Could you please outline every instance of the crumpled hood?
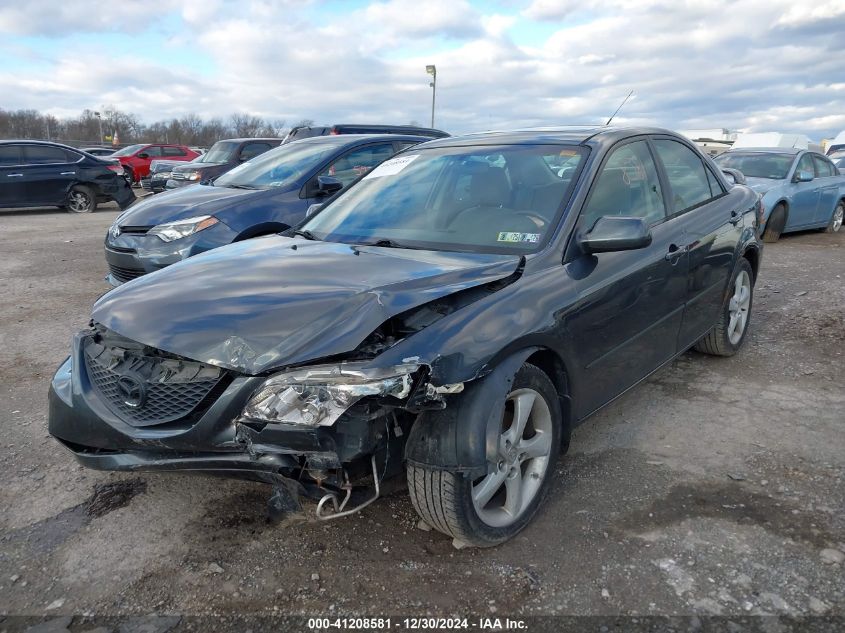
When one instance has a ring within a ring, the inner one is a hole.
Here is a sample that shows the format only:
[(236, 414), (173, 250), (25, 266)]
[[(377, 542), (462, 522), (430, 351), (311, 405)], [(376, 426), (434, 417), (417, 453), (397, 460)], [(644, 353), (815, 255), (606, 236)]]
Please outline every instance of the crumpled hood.
[(747, 185), (756, 192), (762, 195), (766, 193), (770, 190), (783, 185), (786, 180), (779, 180), (764, 178), (746, 177)]
[(385, 320), (399, 313), (460, 290), (505, 278), (517, 270), (520, 256), (423, 251), (330, 243), (271, 236), (232, 244), (189, 259), (123, 285), (102, 297), (94, 306), (92, 320), (132, 340), (185, 357), (253, 375), (284, 366), (352, 351)]
[(236, 205), (241, 205), (259, 200), (278, 192), (278, 190), (251, 190), (201, 185), (196, 185), (168, 191), (145, 199), (137, 203), (118, 218), (119, 226), (151, 226), (186, 218), (204, 215), (213, 215), (220, 211)]

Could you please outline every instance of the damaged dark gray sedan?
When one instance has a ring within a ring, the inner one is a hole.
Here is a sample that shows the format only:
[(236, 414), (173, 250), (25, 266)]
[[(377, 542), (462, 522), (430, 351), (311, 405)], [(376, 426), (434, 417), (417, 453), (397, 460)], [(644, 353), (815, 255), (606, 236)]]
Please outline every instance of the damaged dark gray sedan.
[(744, 185), (729, 186), (713, 163), (684, 138), (660, 129), (617, 129), (604, 127), (488, 133), (433, 141), (410, 149), (379, 166), (295, 231), (221, 247), (126, 284), (102, 297), (94, 307), (90, 328), (76, 335), (71, 355), (55, 374), (50, 392), (50, 432), (86, 466), (109, 470), (192, 470), (256, 477), (272, 484), (271, 510), (298, 511), (302, 494), (316, 499), (319, 519), (335, 518), (360, 509), (378, 497), (385, 478), (406, 473), (411, 500), (425, 523), (452, 537), (457, 545), (493, 546), (513, 536), (530, 521), (548, 491), (557, 459), (578, 423), (690, 347), (726, 357), (737, 352), (746, 336), (762, 249), (758, 234), (759, 197)]

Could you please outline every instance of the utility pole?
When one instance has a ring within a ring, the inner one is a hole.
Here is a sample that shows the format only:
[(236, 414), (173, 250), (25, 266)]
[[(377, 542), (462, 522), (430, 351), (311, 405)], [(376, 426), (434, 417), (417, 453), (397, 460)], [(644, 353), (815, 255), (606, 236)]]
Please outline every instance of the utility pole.
[(99, 139), (98, 143), (101, 144), (104, 142), (103, 132), (102, 128), (102, 124), (101, 113), (95, 110), (94, 115), (98, 118), (99, 132)]
[(436, 65), (426, 65), (426, 73), (432, 75), (432, 80), (429, 85), (432, 87), (432, 95), (431, 118), (431, 127), (434, 128), (435, 114), (436, 85)]

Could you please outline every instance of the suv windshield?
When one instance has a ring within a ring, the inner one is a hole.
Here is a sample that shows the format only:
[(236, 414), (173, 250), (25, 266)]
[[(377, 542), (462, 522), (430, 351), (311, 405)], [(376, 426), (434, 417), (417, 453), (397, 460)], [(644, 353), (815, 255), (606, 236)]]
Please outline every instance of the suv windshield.
[(774, 179), (785, 179), (796, 156), (792, 154), (770, 153), (741, 153), (727, 152), (718, 156), (713, 160), (721, 167), (737, 169), (747, 177)]
[(224, 163), (229, 161), (238, 146), (238, 142), (217, 141), (210, 149), (210, 150), (192, 162), (203, 163)]
[(131, 145), (115, 152), (110, 156), (128, 156), (132, 155), (142, 148), (147, 146), (143, 144), (137, 144), (135, 145)]
[(296, 142), (277, 147), (264, 153), (253, 159), (234, 168), (214, 181), (215, 186), (263, 189), (274, 187), (284, 187), (296, 181), (307, 172), (316, 167), (339, 149), (337, 143), (326, 143)]
[(301, 228), (315, 238), (327, 241), (425, 249), (495, 253), (530, 252), (540, 248), (557, 223), (558, 212), (569, 197), (586, 150), (582, 147), (553, 145), (506, 145), (498, 146), (451, 147), (409, 150), (383, 163), (332, 202)]

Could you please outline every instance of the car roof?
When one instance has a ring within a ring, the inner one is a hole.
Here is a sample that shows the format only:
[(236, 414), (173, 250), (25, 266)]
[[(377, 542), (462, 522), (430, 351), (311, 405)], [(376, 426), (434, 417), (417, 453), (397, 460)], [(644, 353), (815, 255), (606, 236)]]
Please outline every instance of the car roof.
[(41, 145), (54, 146), (77, 151), (80, 151), (79, 148), (56, 142), (50, 141), (31, 139), (6, 139), (4, 140), (0, 140), (0, 145), (17, 144), (36, 144)]
[(242, 137), (240, 138), (230, 138), (220, 139), (215, 142), (240, 142), (240, 143), (253, 141), (257, 141), (261, 142), (266, 141), (280, 141), (283, 139), (276, 137)]
[(799, 148), (787, 148), (773, 147), (769, 148), (763, 147), (742, 147), (738, 148), (733, 148), (723, 153), (777, 153), (795, 155), (803, 151), (810, 151)]
[(339, 146), (373, 140), (388, 141), (431, 141), (431, 137), (421, 135), (405, 134), (353, 134), (327, 135), (311, 137), (295, 140), (285, 145), (289, 145), (306, 143), (315, 144), (329, 144)]
[(489, 131), (473, 133), (430, 141), (426, 144), (426, 148), (454, 146), (466, 146), (480, 144), (584, 144), (590, 142), (598, 144), (612, 144), (619, 140), (633, 136), (648, 134), (668, 135), (687, 140), (677, 133), (667, 129), (647, 127), (604, 126), (598, 125), (575, 125), (571, 126), (558, 126), (527, 128), (503, 131)]

